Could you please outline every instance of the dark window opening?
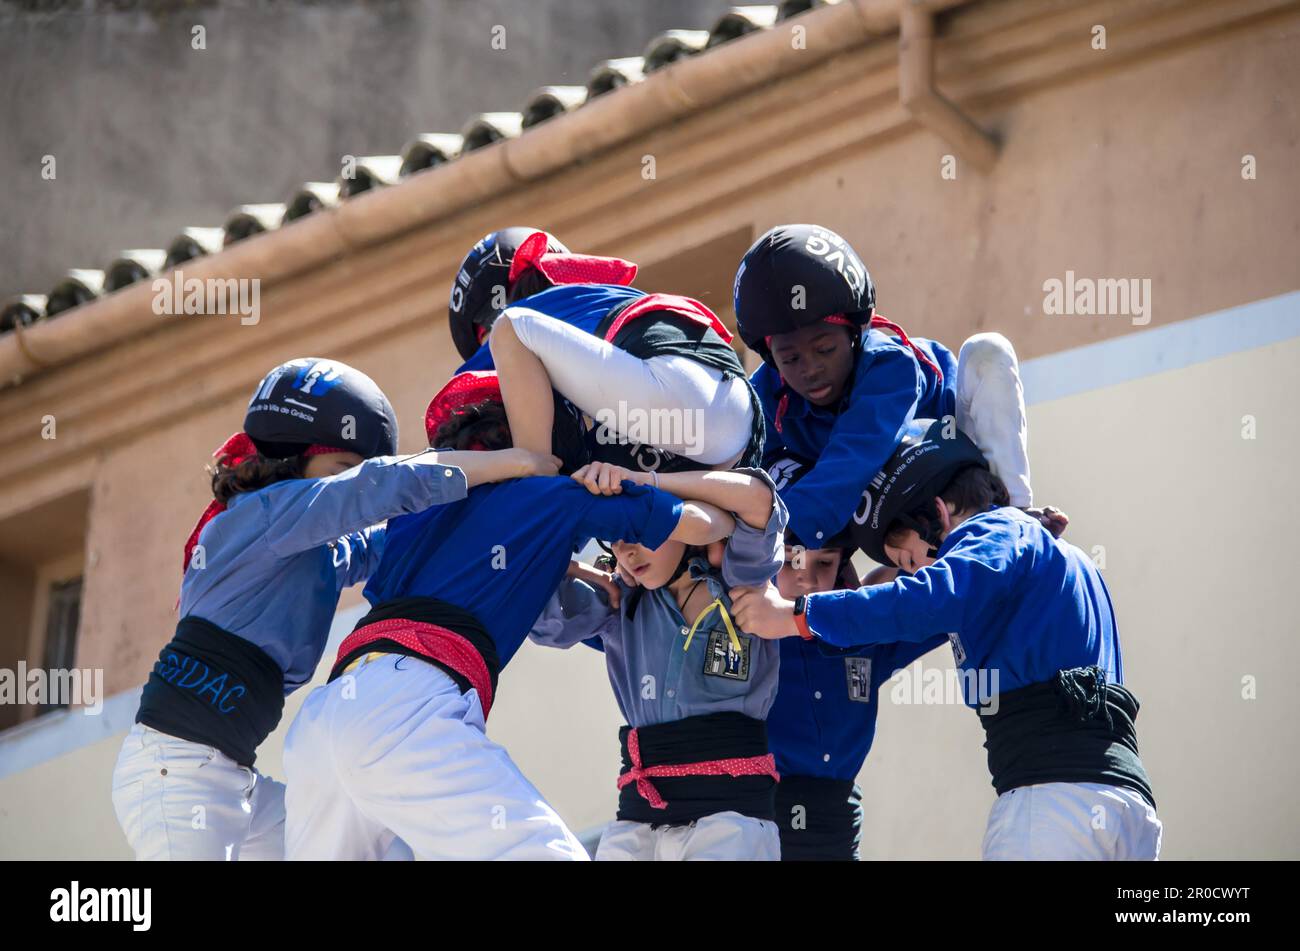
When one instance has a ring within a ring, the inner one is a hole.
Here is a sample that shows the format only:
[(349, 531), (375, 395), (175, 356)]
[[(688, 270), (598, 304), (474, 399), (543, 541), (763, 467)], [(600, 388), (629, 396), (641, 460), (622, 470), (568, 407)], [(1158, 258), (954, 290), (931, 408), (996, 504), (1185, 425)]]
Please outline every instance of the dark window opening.
[[(50, 586), (45, 637), (44, 668), (50, 672), (69, 670), (75, 666), (76, 644), (81, 608), (83, 580), (80, 576), (69, 580), (55, 583)], [(66, 698), (52, 698), (61, 701), (42, 704), (36, 714), (40, 714), (67, 707)]]

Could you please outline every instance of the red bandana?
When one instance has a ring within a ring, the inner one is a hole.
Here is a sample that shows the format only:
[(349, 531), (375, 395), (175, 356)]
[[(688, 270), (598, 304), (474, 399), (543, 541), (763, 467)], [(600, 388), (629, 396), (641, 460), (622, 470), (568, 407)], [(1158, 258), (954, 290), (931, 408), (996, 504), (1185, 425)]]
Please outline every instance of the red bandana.
[(486, 401), (501, 401), (501, 393), (497, 373), (493, 371), (465, 371), (451, 378), (433, 398), (427, 408), (425, 422), (426, 434), (429, 444), (433, 447), (438, 430), (454, 416), (459, 414), (467, 407)]
[(514, 254), (507, 280), (511, 287), (528, 268), (536, 268), (554, 285), (582, 283), (628, 285), (634, 280), (638, 269), (636, 264), (619, 258), (547, 251), (548, 238), (544, 232), (535, 232), (522, 242)]

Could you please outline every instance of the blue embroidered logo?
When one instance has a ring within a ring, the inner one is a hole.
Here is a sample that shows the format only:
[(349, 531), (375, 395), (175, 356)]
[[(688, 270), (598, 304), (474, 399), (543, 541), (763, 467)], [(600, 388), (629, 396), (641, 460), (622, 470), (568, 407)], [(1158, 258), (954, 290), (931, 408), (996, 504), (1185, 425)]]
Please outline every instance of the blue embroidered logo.
[(169, 651), (155, 665), (154, 672), (165, 681), (179, 688), (193, 691), (197, 697), (205, 699), (224, 715), (236, 712), (236, 704), (248, 691), (243, 683), (228, 684), (228, 673), (214, 670), (194, 657), (178, 655)]
[(300, 366), (291, 386), (291, 388), (308, 395), (323, 396), (341, 383), (341, 374), (334, 365), (326, 361), (318, 361)]

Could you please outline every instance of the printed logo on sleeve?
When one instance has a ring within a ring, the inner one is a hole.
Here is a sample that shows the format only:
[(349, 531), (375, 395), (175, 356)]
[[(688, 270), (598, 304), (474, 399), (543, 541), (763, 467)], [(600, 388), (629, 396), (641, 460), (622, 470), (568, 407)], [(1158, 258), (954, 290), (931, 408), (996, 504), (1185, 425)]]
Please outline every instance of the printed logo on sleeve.
[(773, 464), (768, 471), (778, 492), (784, 491), (788, 487), (792, 480), (804, 466), (799, 460), (788, 458), (784, 458)]
[(845, 657), (848, 694), (851, 701), (871, 703), (873, 695), (871, 684), (872, 666), (872, 657)]
[(710, 631), (706, 647), (703, 673), (708, 676), (713, 676), (740, 681), (748, 681), (750, 674), (752, 635), (737, 634), (742, 648), (737, 652), (733, 647), (726, 629), (715, 629)]

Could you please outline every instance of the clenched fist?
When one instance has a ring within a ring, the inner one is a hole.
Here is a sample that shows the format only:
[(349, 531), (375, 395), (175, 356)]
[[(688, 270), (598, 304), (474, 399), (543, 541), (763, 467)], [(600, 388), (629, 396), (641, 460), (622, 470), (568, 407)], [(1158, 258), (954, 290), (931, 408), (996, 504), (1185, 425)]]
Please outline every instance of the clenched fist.
[(773, 584), (769, 583), (761, 587), (749, 587), (739, 586), (731, 589), (729, 593), (732, 601), (732, 615), (742, 630), (766, 639), (776, 639), (799, 634), (794, 617), (794, 603), (783, 598)]

